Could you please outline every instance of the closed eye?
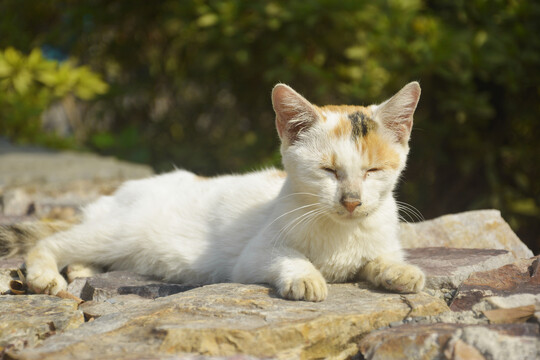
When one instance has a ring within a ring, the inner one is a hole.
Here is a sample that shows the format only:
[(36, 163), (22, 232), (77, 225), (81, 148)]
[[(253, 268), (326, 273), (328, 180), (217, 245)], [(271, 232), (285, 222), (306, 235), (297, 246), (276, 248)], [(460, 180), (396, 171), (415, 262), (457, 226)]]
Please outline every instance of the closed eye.
[(382, 170), (382, 168), (370, 168), (372, 169), (368, 169), (367, 172), (370, 173), (377, 172)]
[(329, 173), (333, 175), (337, 178), (338, 177), (337, 170), (329, 167), (322, 167), (322, 171), (323, 169), (324, 171)]

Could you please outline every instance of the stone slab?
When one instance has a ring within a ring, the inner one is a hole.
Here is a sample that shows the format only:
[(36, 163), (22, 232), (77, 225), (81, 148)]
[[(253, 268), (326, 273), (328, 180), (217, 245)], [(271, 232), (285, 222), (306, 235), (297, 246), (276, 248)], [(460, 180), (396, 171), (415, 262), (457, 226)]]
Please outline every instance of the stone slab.
[(432, 289), (438, 289), (442, 288), (455, 289), (474, 272), (491, 270), (510, 263), (515, 260), (513, 256), (509, 251), (493, 249), (468, 249), (458, 248), (429, 247), (425, 248), (406, 249), (407, 258), (409, 262), (418, 266), (426, 273), (426, 287)]
[(36, 345), (45, 339), (66, 330), (76, 328), (85, 322), (82, 311), (77, 309), (77, 304), (74, 300), (61, 299), (56, 297), (43, 295), (22, 295), (18, 296), (8, 295), (0, 296), (0, 348), (9, 349), (13, 351), (20, 350), (26, 347), (31, 347)]
[(411, 316), (433, 315), (449, 310), (443, 301), (423, 293), (403, 295), (371, 290), (366, 285), (342, 284), (330, 285), (328, 299), (319, 303), (285, 300), (278, 297), (269, 287), (256, 285), (217, 284), (197, 288), (170, 296), (154, 299), (126, 300), (126, 296), (111, 298), (101, 304), (111, 303), (109, 311), (78, 328), (58, 335), (46, 341), (39, 347), (9, 354), (13, 359), (70, 359), (76, 353), (80, 359), (113, 358), (134, 354), (141, 358), (193, 354), (208, 356), (234, 356), (238, 354), (267, 358), (329, 358), (344, 359), (358, 352), (355, 339), (392, 322)]
[(506, 297), (518, 294), (540, 294), (540, 255), (529, 259), (525, 259), (501, 267), (493, 270), (473, 273), (458, 289), (458, 291), (450, 306), (452, 310), (457, 311), (470, 310), (476, 304), (482, 301), (482, 299), (495, 296), (501, 297)]
[(407, 248), (428, 247), (476, 248), (493, 249), (504, 249), (510, 251), (516, 259), (533, 257), (533, 253), (517, 236), (501, 216), (500, 211), (496, 210), (479, 210), (447, 215), (431, 220), (415, 223), (402, 223), (400, 235), (403, 246)]
[(540, 354), (540, 335), (538, 327), (534, 324), (475, 325), (441, 323), (437, 324), (415, 325), (405, 325), (398, 327), (376, 331), (363, 338), (358, 344), (363, 358), (367, 360), (386, 359), (459, 359), (532, 360), (537, 359)]

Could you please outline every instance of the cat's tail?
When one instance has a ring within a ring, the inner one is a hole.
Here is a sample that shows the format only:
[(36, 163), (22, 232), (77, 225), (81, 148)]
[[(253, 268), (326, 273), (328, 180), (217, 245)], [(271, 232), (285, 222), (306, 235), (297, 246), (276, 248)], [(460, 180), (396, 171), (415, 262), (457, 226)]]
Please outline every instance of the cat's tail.
[(6, 258), (25, 255), (31, 247), (37, 243), (37, 241), (58, 232), (68, 229), (75, 224), (69, 222), (61, 221), (39, 221), (37, 222), (22, 222), (10, 225), (0, 225), (0, 258)]

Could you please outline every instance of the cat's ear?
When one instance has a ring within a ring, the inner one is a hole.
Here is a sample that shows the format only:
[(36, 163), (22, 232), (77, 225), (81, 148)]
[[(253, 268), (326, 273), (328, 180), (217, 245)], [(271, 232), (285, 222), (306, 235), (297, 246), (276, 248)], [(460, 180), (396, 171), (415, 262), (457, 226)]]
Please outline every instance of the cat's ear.
[(310, 127), (317, 121), (318, 117), (317, 111), (313, 105), (298, 93), (290, 87), (284, 84), (278, 84), (273, 88), (272, 95), (272, 101), (274, 110), (276, 114), (276, 126), (280, 139), (287, 145), (291, 145), (297, 140), (300, 133), (306, 130)]
[(408, 143), (413, 122), (413, 116), (421, 94), (421, 89), (418, 82), (411, 82), (403, 87), (401, 90), (392, 97), (378, 106), (374, 112), (374, 118), (387, 129), (388, 129), (398, 142), (404, 145)]

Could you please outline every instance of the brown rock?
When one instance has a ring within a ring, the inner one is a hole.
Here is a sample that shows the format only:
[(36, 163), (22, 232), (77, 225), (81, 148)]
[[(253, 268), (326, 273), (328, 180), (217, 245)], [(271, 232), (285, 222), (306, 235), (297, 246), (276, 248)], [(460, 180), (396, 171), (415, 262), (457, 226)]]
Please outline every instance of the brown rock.
[[(372, 290), (351, 284), (330, 285), (328, 300), (318, 303), (285, 300), (277, 297), (269, 287), (254, 285), (216, 284), (153, 300), (143, 299), (138, 303), (131, 297), (110, 298), (101, 304), (101, 310), (94, 309), (94, 314), (104, 314), (72, 331), (55, 336), (36, 348), (8, 354), (15, 359), (70, 359), (74, 353), (81, 359), (116, 358), (132, 354), (140, 358), (147, 356), (159, 357), (171, 355), (200, 354), (207, 356), (231, 356), (240, 354), (258, 357), (297, 358), (346, 358), (358, 352), (355, 340), (375, 329), (409, 316), (433, 315), (448, 310), (444, 302), (425, 294), (401, 295)], [(102, 309), (108, 302), (109, 310)], [(91, 313), (91, 303), (86, 310)]]
[(407, 248), (427, 247), (431, 246), (461, 248), (505, 249), (511, 252), (516, 259), (533, 257), (532, 252), (515, 234), (501, 216), (499, 210), (482, 210), (480, 211), (472, 211), (451, 215), (447, 215), (431, 220), (418, 223), (407, 223), (401, 224), (401, 234), (402, 244)]
[(499, 296), (508, 296), (518, 294), (540, 294), (540, 273), (538, 270), (540, 255), (529, 259), (524, 259), (514, 263), (506, 265), (494, 270), (473, 273), (459, 288), (457, 294), (451, 304), (450, 308), (454, 311), (470, 310), (474, 304), (479, 303), (484, 297)]
[(416, 325), (404, 325), (393, 328), (380, 330), (373, 332), (362, 339), (359, 344), (360, 350), (365, 359), (480, 359), (484, 358), (491, 359), (511, 360), (536, 359), (540, 343), (538, 327), (534, 324), (474, 325), (439, 323), (440, 324)]

